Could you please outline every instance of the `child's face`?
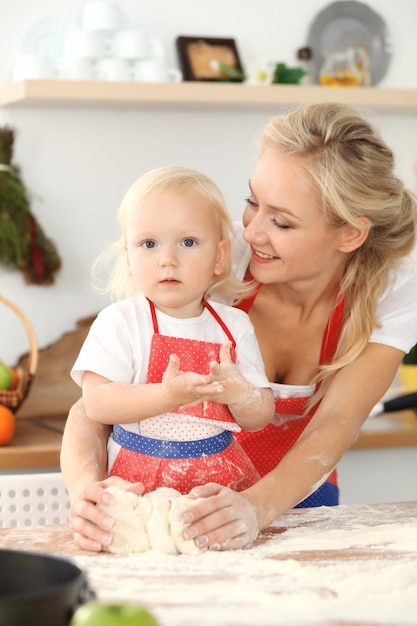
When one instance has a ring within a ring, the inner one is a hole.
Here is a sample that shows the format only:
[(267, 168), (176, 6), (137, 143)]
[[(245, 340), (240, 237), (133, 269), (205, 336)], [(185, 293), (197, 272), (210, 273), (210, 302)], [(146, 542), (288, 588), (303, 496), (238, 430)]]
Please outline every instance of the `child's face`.
[(217, 216), (210, 202), (193, 189), (182, 192), (168, 192), (156, 198), (145, 199), (129, 224), (127, 230), (127, 250), (129, 267), (133, 280), (139, 291), (149, 298), (159, 310), (176, 317), (191, 317), (199, 315), (202, 310), (202, 299), (214, 276), (221, 274), (230, 251), (229, 241), (220, 240), (221, 234)]

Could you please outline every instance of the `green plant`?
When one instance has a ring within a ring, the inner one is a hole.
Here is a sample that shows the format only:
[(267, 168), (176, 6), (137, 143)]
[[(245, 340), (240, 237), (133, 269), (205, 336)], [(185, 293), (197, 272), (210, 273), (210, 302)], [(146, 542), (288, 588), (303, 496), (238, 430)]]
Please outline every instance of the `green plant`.
[(403, 357), (403, 359), (402, 363), (406, 365), (417, 365), (417, 343), (416, 345), (412, 347), (410, 351)]

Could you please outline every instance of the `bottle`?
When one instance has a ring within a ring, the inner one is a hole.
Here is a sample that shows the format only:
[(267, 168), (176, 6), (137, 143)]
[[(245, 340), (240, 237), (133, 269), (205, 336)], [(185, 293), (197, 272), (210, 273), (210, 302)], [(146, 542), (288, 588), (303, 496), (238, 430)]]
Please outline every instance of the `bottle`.
[(303, 77), (299, 80), (299, 84), (304, 85), (309, 85), (313, 83), (313, 79), (311, 69), (312, 51), (310, 47), (302, 47), (297, 50), (298, 66), (303, 69), (305, 73)]

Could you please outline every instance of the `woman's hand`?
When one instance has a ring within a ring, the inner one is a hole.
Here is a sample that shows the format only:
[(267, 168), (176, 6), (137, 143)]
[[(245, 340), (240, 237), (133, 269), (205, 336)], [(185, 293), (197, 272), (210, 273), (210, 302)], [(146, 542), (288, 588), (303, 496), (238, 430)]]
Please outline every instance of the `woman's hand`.
[(83, 488), (78, 497), (71, 502), (69, 522), (71, 528), (73, 532), (74, 539), (79, 548), (90, 551), (98, 552), (111, 544), (113, 537), (111, 530), (114, 524), (114, 520), (106, 513), (96, 506), (98, 504), (111, 505), (113, 501), (113, 496), (105, 490), (106, 487), (113, 486), (133, 492), (139, 495), (143, 494), (144, 488), (141, 483), (131, 483), (119, 477), (110, 477), (105, 480), (88, 485)]
[(203, 498), (197, 503), (188, 509), (183, 515), (183, 520), (186, 525), (185, 538), (194, 540), (199, 547), (207, 547), (211, 550), (229, 550), (247, 547), (255, 540), (259, 532), (259, 526), (256, 509), (246, 497), (228, 488), (213, 483), (193, 488), (189, 495), (195, 498)]

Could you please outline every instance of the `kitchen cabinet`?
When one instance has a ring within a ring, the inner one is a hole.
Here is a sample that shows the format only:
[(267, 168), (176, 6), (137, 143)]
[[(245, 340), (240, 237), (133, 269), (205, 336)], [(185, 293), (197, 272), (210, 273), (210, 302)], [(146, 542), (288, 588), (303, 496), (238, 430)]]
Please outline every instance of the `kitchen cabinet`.
[(184, 82), (180, 83), (124, 83), (87, 81), (28, 80), (4, 85), (0, 87), (0, 107), (24, 107), (49, 106), (113, 108), (141, 108), (148, 107), (166, 109), (184, 108), (207, 109), (264, 110), (269, 107), (282, 105), (286, 106), (327, 101), (341, 102), (355, 106), (368, 108), (387, 113), (417, 114), (417, 89), (389, 89), (374, 87), (344, 88), (324, 87), (320, 86), (278, 85), (264, 86), (229, 83)]

